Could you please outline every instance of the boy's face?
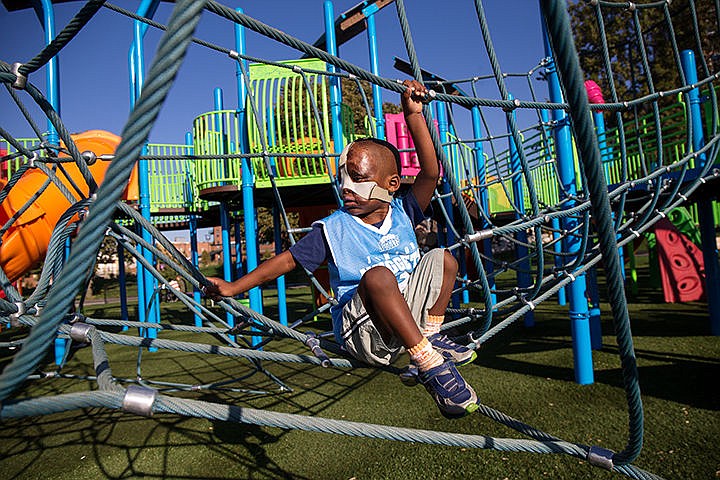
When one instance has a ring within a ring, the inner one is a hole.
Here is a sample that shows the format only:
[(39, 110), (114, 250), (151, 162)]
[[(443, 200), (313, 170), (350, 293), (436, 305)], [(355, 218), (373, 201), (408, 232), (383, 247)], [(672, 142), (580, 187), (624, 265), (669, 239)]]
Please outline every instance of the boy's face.
[[(400, 179), (397, 173), (392, 153), (383, 146), (367, 142), (365, 143), (354, 144), (347, 154), (347, 161), (345, 165), (348, 175), (353, 182), (374, 182), (391, 193), (395, 192), (400, 187)], [(386, 210), (389, 203), (375, 198), (367, 199), (348, 188), (343, 188), (341, 192), (345, 208), (350, 214), (363, 218), (379, 210)]]

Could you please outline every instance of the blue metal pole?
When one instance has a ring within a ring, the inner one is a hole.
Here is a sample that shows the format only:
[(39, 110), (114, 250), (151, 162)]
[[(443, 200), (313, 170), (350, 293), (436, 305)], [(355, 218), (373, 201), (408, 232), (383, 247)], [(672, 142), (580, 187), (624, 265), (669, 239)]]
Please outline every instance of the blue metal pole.
[[(487, 182), (486, 166), (482, 142), (479, 140), (482, 136), (482, 121), (479, 108), (476, 106), (471, 109), (473, 136), (476, 140), (473, 144), (473, 150), (476, 164), (478, 184), (483, 186), (479, 191), (479, 199), (477, 199), (482, 209), (489, 218), (490, 216), (490, 205), (488, 188), (485, 186)], [(490, 288), (495, 290), (495, 279), (493, 275), (494, 267), (493, 261), (487, 261), (484, 267), (487, 275)], [(484, 254), (492, 259), (492, 243), (491, 239), (485, 239), (482, 244)], [(488, 220), (482, 219), (482, 228), (487, 229), (493, 227)], [(491, 298), (493, 305), (496, 303), (496, 294), (492, 293)]]
[[(286, 285), (285, 276), (281, 275), (276, 280), (279, 318), (282, 325), (287, 325)], [(281, 222), (279, 210), (277, 205), (273, 204), (272, 209), (275, 250), (276, 255), (282, 253)], [(268, 106), (266, 116), (267, 121), (268, 143), (269, 148), (275, 146), (275, 126), (274, 117), (272, 114), (272, 107)], [(274, 156), (271, 160), (271, 170), (273, 175), (277, 175), (277, 167)]]
[[(60, 115), (59, 90), (58, 60), (57, 55), (50, 59), (47, 65), (46, 74), (46, 94), (48, 101), (55, 111)], [(36, 8), (36, 12), (44, 30), (46, 46), (55, 38), (55, 26), (54, 9), (51, 0), (41, 0), (41, 12)], [(55, 345), (55, 359), (57, 365), (61, 365), (65, 355), (66, 343), (65, 339), (56, 338), (54, 343)], [(59, 137), (55, 128), (51, 121), (47, 119), (47, 141), (51, 144), (55, 145), (59, 144)], [(66, 240), (66, 259), (69, 254), (69, 248), (70, 240)]]
[[(54, 342), (55, 358), (56, 365), (62, 365), (66, 350), (67, 340), (60, 338), (56, 338)], [(71, 251), (71, 243), (69, 238), (65, 239), (64, 254), (64, 259), (63, 263), (66, 263), (69, 258)]]
[[(446, 228), (442, 228), (442, 223), (438, 224), (437, 241), (439, 247), (446, 247), (448, 244), (446, 240)], [(438, 110), (440, 102), (431, 102), (430, 107), (432, 112), (432, 116), (436, 119), (439, 117)], [(438, 189), (441, 194), (446, 193), (443, 189), (444, 183)]]
[[(708, 301), (711, 334), (716, 336), (720, 335), (720, 266), (718, 262), (718, 254), (716, 245), (715, 224), (712, 201), (709, 197), (703, 196), (697, 203), (699, 222), (706, 279), (706, 294)], [(702, 124), (701, 103), (698, 88), (693, 88), (685, 94), (690, 107), (690, 122), (692, 122), (692, 151), (696, 151), (702, 148), (705, 143)], [(697, 71), (693, 50), (682, 50), (681, 55), (681, 61), (687, 86), (697, 83)], [(697, 160), (695, 167), (699, 170), (706, 166), (707, 156), (702, 153)]]
[[(376, 4), (372, 4), (362, 10), (363, 15), (366, 17), (368, 42), (369, 48), (371, 72), (376, 75), (380, 75), (379, 70), (379, 63), (378, 42), (374, 15), (379, 9)], [(382, 108), (382, 92), (379, 86), (372, 84), (373, 100), (373, 105), (376, 123), (376, 136), (381, 139), (385, 139), (385, 123)]]
[[(343, 133), (342, 122), (342, 114), (341, 107), (342, 97), (339, 77), (329, 76), (330, 88), (330, 102), (332, 125), (333, 142), (334, 152), (340, 152), (344, 148), (345, 140)], [(332, 0), (324, 0), (324, 20), (326, 44), (327, 53), (336, 56), (338, 55), (334, 23), (334, 10)], [(329, 72), (336, 72), (335, 66), (331, 64), (327, 64), (327, 68)]]
[[(197, 269), (199, 268), (198, 239), (198, 234), (196, 208), (194, 192), (191, 186), (193, 180), (190, 176), (190, 167), (185, 170), (187, 175), (186, 190), (186, 202), (190, 210), (189, 221), (190, 252), (192, 265)], [(185, 143), (188, 147), (186, 152), (191, 155), (194, 154), (194, 143), (192, 134), (186, 131), (185, 139)], [(196, 304), (200, 305), (202, 300), (200, 290), (193, 286), (193, 299)], [(194, 315), (194, 323), (196, 327), (202, 327), (202, 319), (196, 312)]]
[[(59, 71), (58, 58), (56, 54), (47, 64), (46, 73), (46, 91), (47, 100), (56, 112), (60, 115), (59, 78)], [(55, 20), (54, 9), (51, 0), (41, 0), (42, 14), (36, 11), (43, 26), (46, 45), (52, 42), (56, 35), (55, 28)], [(47, 119), (47, 141), (51, 144), (55, 145), (59, 143), (59, 137), (55, 128), (51, 121)]]
[[(126, 273), (124, 261), (124, 248), (120, 242), (117, 242), (118, 272), (119, 292), (121, 312), (121, 319), (127, 321), (129, 318), (127, 300), (127, 292)], [(123, 331), (129, 330), (127, 326), (124, 326)]]
[[(248, 61), (243, 59), (236, 62), (236, 80), (238, 95), (238, 104), (237, 108), (238, 116), (238, 127), (239, 139), (238, 151), (241, 153), (248, 153), (248, 137), (245, 106), (247, 97), (247, 92), (245, 83), (243, 77), (243, 67), (248, 72)], [(246, 54), (245, 28), (239, 24), (235, 24), (234, 28), (235, 38), (235, 46), (238, 53), (242, 54)], [(236, 8), (236, 12), (243, 13), (243, 8)]]
[[(159, 323), (159, 301), (158, 296), (153, 294), (157, 288), (156, 280), (147, 269), (138, 264), (137, 271), (138, 278), (139, 320)], [(131, 97), (131, 107), (133, 107), (141, 92), (144, 81), (144, 58), (143, 37), (147, 30), (147, 25), (137, 20), (134, 22), (133, 45), (130, 51), (131, 60), (134, 64), (135, 95)], [(138, 164), (139, 208), (141, 214), (146, 220), (150, 221), (149, 164), (149, 160), (140, 160)], [(136, 13), (142, 16), (153, 17), (160, 0), (143, 0)], [(154, 264), (154, 259), (152, 254), (148, 249), (141, 248), (142, 255), (150, 264)], [(153, 243), (153, 238), (147, 230), (141, 228), (141, 236), (148, 243)], [(157, 329), (148, 329), (144, 332), (147, 338), (157, 338)], [(142, 152), (144, 156), (147, 152), (147, 148), (143, 147)], [(149, 351), (156, 351), (157, 347), (151, 347)], [(142, 285), (142, 294), (139, 292)]]
[(590, 305), (589, 313), (590, 323), (591, 347), (594, 350), (602, 350), (602, 329), (601, 324), (600, 295), (597, 280), (597, 269), (594, 267), (589, 269), (587, 274), (588, 294)]
[[(596, 269), (592, 268), (589, 274), (588, 281), (589, 297), (590, 301), (589, 310), (589, 314), (591, 341), (591, 348), (599, 351), (602, 347), (602, 330), (600, 316), (600, 303)], [(607, 158), (607, 152), (606, 131), (603, 112), (597, 110), (593, 115), (599, 147), (603, 161)], [(624, 258), (624, 247), (618, 246), (618, 252), (623, 278), (626, 278), (626, 274)], [(631, 242), (628, 248), (633, 248)], [(620, 234), (617, 238), (620, 239)]]
[(242, 232), (240, 226), (240, 222), (239, 215), (235, 215), (233, 221), (233, 228), (235, 244), (235, 255), (234, 274), (234, 278), (239, 278), (243, 275), (242, 254)]
[[(560, 220), (555, 216), (551, 221), (551, 226), (553, 230), (552, 236), (554, 241), (553, 250), (555, 252), (554, 265), (558, 271), (562, 269), (563, 263), (563, 258), (560, 254), (562, 253), (562, 244), (560, 230)], [(549, 124), (549, 114), (547, 109), (541, 109), (540, 113), (542, 125), (546, 138), (548, 138), (551, 132), (548, 126)], [(561, 287), (557, 292), (557, 299), (560, 306), (566, 305), (566, 296), (565, 287)], [(546, 158), (548, 162), (552, 160), (552, 151), (548, 139), (548, 143), (545, 147)]]
[[(288, 325), (287, 301), (286, 292), (286, 280), (284, 275), (280, 275), (277, 279), (278, 310), (280, 323), (283, 325)], [(274, 231), (275, 252), (276, 256), (282, 252), (281, 219), (277, 206), (272, 207)]]
[[(446, 104), (440, 102), (436, 102), (436, 107), (439, 137), (442, 144), (448, 143), (448, 137), (449, 127), (447, 110)], [(451, 225), (454, 224), (452, 199), (448, 194), (452, 191), (445, 177), (441, 179), (441, 190), (444, 195), (448, 195), (443, 198), (443, 204), (448, 216), (448, 220)], [(448, 227), (445, 235), (444, 244), (448, 246), (455, 243), (455, 238), (450, 228)], [(458, 308), (460, 303), (459, 296), (456, 294), (452, 296), (452, 302), (453, 308)], [(449, 154), (449, 147), (442, 147), (447, 158), (452, 158)], [(457, 174), (457, 169), (455, 173)]]
[[(221, 243), (222, 253), (223, 279), (229, 282), (233, 281), (232, 270), (229, 210), (226, 202), (220, 201), (219, 211), (221, 227)], [(215, 131), (221, 140), (219, 146), (219, 153), (224, 155), (227, 151), (226, 146), (224, 127), (223, 129), (222, 115), (218, 113), (214, 115), (215, 119)], [(223, 93), (221, 88), (214, 88), (214, 111), (220, 111), (224, 109)], [(234, 326), (234, 317), (230, 312), (226, 312), (226, 321), (231, 327)]]
[[(246, 263), (246, 274), (252, 271), (258, 267), (257, 223), (254, 199), (254, 175), (251, 162), (247, 158), (243, 158), (241, 165), (241, 186), (245, 227)], [(241, 151), (247, 154), (247, 124), (245, 118), (246, 113), (245, 106), (247, 95), (242, 69), (239, 64), (236, 68), (236, 73), (238, 88), (238, 112), (240, 120), (240, 127)], [(249, 298), (250, 308), (259, 313), (263, 313), (262, 292), (258, 286), (249, 291)], [(244, 28), (237, 25), (235, 27), (236, 49), (240, 54), (245, 54), (245, 43)], [(253, 337), (253, 345), (260, 342), (260, 337)], [(237, 8), (236, 11), (242, 13), (243, 9)], [(243, 59), (244, 65), (248, 65)]]
[[(586, 279), (584, 274), (575, 276), (575, 280), (566, 287), (566, 293), (569, 298), (571, 327), (573, 346), (575, 381), (580, 384), (590, 384), (594, 382), (588, 301), (585, 295), (586, 287)], [(576, 194), (576, 179), (574, 165), (574, 159), (569, 121), (564, 111), (560, 110), (553, 110), (552, 115), (555, 125), (553, 129), (559, 176), (558, 181), (568, 196)], [(546, 56), (548, 60), (546, 71), (551, 102), (563, 102), (562, 93), (547, 33), (543, 22), (543, 33)], [(577, 252), (580, 247), (580, 239), (576, 237), (566, 237), (564, 244), (565, 251), (570, 253)], [(578, 224), (578, 219), (567, 216), (562, 223), (564, 231), (572, 231)], [(564, 204), (566, 209), (575, 206), (576, 201), (569, 201)]]
[[(512, 182), (513, 201), (517, 209), (516, 218), (519, 219), (525, 214), (525, 209), (524, 190), (522, 181), (523, 177), (518, 148), (512, 135), (508, 137), (509, 144), (510, 164), (510, 170), (513, 175)], [(518, 244), (515, 248), (516, 257), (521, 260), (518, 265), (517, 280), (517, 284), (520, 289), (527, 288), (531, 286), (529, 251), (527, 247), (520, 244), (527, 244), (528, 240), (526, 231), (522, 230), (516, 233)], [(531, 310), (524, 315), (524, 326), (529, 327), (534, 326), (534, 312)], [(510, 93), (509, 100), (514, 98)], [(513, 111), (511, 115), (516, 116)], [(510, 125), (508, 121), (508, 132)]]
[[(225, 202), (220, 202), (219, 209), (221, 228), (221, 241), (223, 261), (223, 278), (228, 282), (232, 281), (232, 277), (231, 262), (230, 258), (231, 254), (230, 243), (230, 236), (229, 213), (227, 205)], [(230, 313), (226, 311), (226, 321), (231, 327), (234, 326), (234, 316)]]

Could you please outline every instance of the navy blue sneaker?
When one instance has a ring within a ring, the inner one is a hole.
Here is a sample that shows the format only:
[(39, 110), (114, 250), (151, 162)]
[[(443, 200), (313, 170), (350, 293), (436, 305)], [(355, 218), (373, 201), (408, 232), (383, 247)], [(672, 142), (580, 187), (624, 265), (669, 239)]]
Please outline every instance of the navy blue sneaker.
[(443, 416), (450, 419), (459, 418), (475, 411), (478, 407), (478, 398), (472, 387), (466, 383), (451, 360), (441, 365), (424, 372), (420, 372), (418, 378), (435, 401)]
[(409, 386), (411, 387), (417, 385), (419, 372), (417, 366), (411, 363), (410, 362), (403, 370), (399, 375), (400, 380), (405, 386)]
[(455, 365), (459, 367), (469, 364), (477, 358), (477, 354), (474, 350), (458, 344), (450, 340), (447, 336), (440, 333), (436, 333), (427, 338), (435, 350), (441, 353), (446, 360), (452, 360)]

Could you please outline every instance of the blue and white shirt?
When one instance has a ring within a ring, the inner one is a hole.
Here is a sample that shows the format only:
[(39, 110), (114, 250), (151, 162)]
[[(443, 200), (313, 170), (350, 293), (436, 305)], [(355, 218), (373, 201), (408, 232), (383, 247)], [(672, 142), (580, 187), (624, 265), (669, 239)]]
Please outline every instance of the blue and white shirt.
[[(371, 225), (341, 209), (313, 224), (314, 230), (290, 249), (296, 260), (307, 269), (313, 271), (320, 262), (303, 261), (307, 250), (302, 244), (318, 229), (322, 232), (324, 242), (329, 250), (327, 256), (331, 287), (339, 303), (331, 308), (335, 335), (338, 339), (341, 326), (341, 313), (344, 306), (353, 296), (364, 273), (373, 267), (383, 265), (393, 272), (402, 292), (411, 273), (419, 262), (420, 254), (414, 229), (415, 225), (425, 218), (411, 193), (407, 198), (397, 198), (392, 201), (387, 215), (381, 224)], [(410, 216), (406, 213), (406, 209), (410, 210)]]

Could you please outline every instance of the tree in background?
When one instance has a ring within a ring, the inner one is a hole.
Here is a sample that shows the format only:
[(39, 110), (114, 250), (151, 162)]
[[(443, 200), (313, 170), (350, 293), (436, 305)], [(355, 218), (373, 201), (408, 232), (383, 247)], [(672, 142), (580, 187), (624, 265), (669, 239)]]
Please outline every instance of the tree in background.
[[(368, 119), (374, 117), (373, 98), (371, 85), (365, 81), (356, 82), (355, 80), (346, 79), (342, 79), (341, 84), (342, 102), (346, 108), (343, 108), (343, 116), (350, 116), (350, 120), (343, 119), (344, 124), (351, 123), (354, 135), (363, 137), (372, 135), (369, 126)], [(389, 102), (383, 102), (382, 107), (383, 113), (398, 113), (402, 111), (401, 107), (397, 104)], [(367, 107), (366, 105), (358, 84), (361, 86), (367, 100)]]
[[(117, 262), (117, 240), (111, 236), (106, 236), (103, 241), (98, 252), (97, 259), (97, 263), (112, 263)], [(134, 257), (129, 253), (127, 249), (123, 249), (124, 262), (127, 264), (133, 263)]]
[[(698, 65), (698, 77), (702, 79), (720, 70), (720, 33), (717, 28), (720, 23), (719, 5), (713, 0), (699, 0), (694, 2), (695, 14), (689, 1), (676, 1), (657, 8), (635, 9), (599, 7), (583, 0), (572, 2), (569, 7), (573, 31), (581, 65), (588, 79), (594, 80), (603, 90), (606, 100), (610, 98), (609, 75), (605, 68), (601, 38), (601, 30), (596, 12), (601, 11), (612, 71), (619, 101), (631, 100), (651, 93), (648, 75), (643, 66), (642, 51), (639, 45), (640, 35), (644, 45), (655, 91), (671, 90), (683, 84), (679, 74), (680, 69), (672, 45), (673, 35), (679, 51), (690, 49), (695, 52)], [(699, 30), (697, 38), (694, 26), (694, 16), (696, 16)], [(672, 21), (672, 29), (666, 18), (665, 7)], [(703, 66), (703, 57), (707, 65), (707, 72)]]

